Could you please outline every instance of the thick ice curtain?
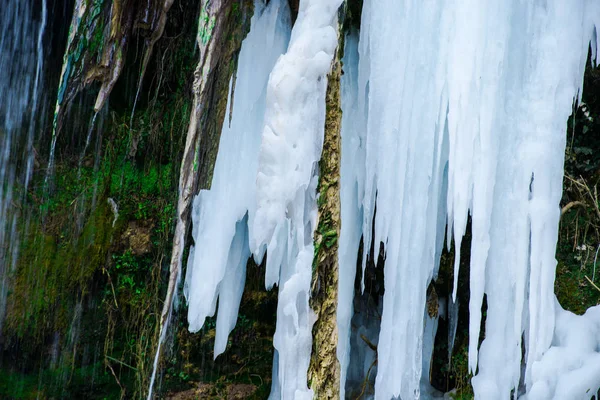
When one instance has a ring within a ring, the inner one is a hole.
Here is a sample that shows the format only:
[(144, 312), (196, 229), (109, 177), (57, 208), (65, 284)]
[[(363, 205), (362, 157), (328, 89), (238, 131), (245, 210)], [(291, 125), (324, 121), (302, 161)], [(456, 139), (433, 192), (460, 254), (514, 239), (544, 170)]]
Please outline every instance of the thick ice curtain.
[[(580, 92), (589, 42), (594, 39), (594, 18), (599, 21), (598, 3), (583, 0), (567, 3), (560, 1), (432, 1), (426, 2), (379, 0), (364, 2), (359, 46), (358, 101), (367, 96), (366, 151), (362, 231), (367, 255), (370, 245), (386, 247), (384, 304), (379, 343), (376, 399), (388, 399), (396, 395), (404, 399), (419, 397), (425, 291), (430, 279), (436, 275), (440, 244), (446, 222), (456, 250), (455, 278), (458, 274), (460, 246), (469, 214), (472, 221), (470, 329), (470, 367), (478, 373), (473, 382), (478, 399), (508, 398), (521, 381), (521, 338), (525, 338), (527, 368), (524, 383), (532, 386), (531, 367), (551, 345), (554, 329), (555, 307), (553, 285), (565, 139), (565, 123)], [(487, 294), (486, 340), (477, 352), (483, 295)]]

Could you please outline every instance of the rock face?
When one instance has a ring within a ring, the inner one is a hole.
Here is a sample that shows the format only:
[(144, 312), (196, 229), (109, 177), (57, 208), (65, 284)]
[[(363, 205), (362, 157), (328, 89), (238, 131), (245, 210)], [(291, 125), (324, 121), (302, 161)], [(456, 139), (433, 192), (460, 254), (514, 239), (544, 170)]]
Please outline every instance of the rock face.
[(251, 398), (256, 391), (256, 386), (249, 384), (230, 384), (222, 388), (217, 387), (217, 385), (202, 383), (195, 388), (185, 391), (172, 394), (167, 396), (167, 400), (194, 400), (202, 398), (207, 399), (215, 399), (238, 400)]
[[(197, 43), (200, 53), (200, 60), (195, 70), (193, 90), (194, 97), (181, 165), (179, 181), (179, 196), (177, 206), (177, 217), (172, 249), (169, 278), (167, 293), (161, 317), (160, 342), (165, 338), (169, 323), (177, 284), (181, 276), (183, 253), (186, 247), (186, 237), (189, 233), (191, 218), (190, 213), (191, 201), (200, 188), (210, 187), (219, 142), (219, 138), (226, 111), (228, 83), (236, 69), (237, 57), (243, 39), (249, 28), (252, 5), (248, 0), (233, 8), (233, 2), (228, 0), (202, 1), (198, 28)], [(160, 354), (160, 345), (156, 354)]]
[(152, 246), (151, 237), (153, 226), (152, 222), (130, 221), (121, 239), (123, 243), (127, 248), (130, 251), (136, 256), (142, 256), (151, 252)]
[(339, 50), (332, 65), (332, 70), (328, 78), (328, 87), (326, 97), (326, 115), (323, 153), (320, 163), (318, 225), (315, 235), (315, 256), (313, 264), (312, 290), (310, 304), (317, 318), (313, 328), (313, 344), (309, 374), (310, 387), (314, 392), (316, 399), (339, 399), (340, 368), (337, 356), (337, 343), (338, 339), (336, 313), (338, 294), (338, 239), (340, 232), (340, 192), (339, 188), (341, 145), (340, 139), (341, 119), (340, 81), (341, 73)]
[(134, 31), (144, 38), (145, 47), (140, 78), (141, 83), (156, 41), (162, 36), (165, 27), (168, 11), (175, 0), (122, 0), (106, 1), (78, 0), (74, 8), (67, 48), (64, 58), (62, 74), (56, 106), (54, 123), (55, 131), (60, 129), (69, 104), (77, 94), (95, 82), (99, 82), (101, 86), (94, 107), (95, 112), (100, 112), (124, 68), (127, 48), (132, 39)]

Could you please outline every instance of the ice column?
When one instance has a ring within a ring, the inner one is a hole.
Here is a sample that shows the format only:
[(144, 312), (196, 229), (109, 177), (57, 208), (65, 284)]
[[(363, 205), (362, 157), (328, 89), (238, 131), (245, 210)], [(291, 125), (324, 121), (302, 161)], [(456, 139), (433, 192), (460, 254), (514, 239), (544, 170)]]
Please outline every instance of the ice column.
[(267, 106), (261, 147), (257, 185), (257, 209), (250, 235), (251, 250), (259, 257), (267, 249), (266, 287), (279, 284), (277, 321), (274, 343), (277, 353), (278, 381), (273, 383), (272, 398), (295, 399), (312, 398), (312, 391), (307, 388), (307, 374), (311, 351), (313, 315), (309, 305), (310, 288), (313, 257), (313, 233), (316, 226), (317, 212), (316, 197), (317, 169), (323, 143), (327, 77), (338, 41), (337, 30), (337, 12), (342, 0), (301, 0), (287, 53), (279, 59), (270, 76), (267, 93)]
[[(439, 210), (444, 207), (445, 193), (445, 170), (448, 154), (448, 143), (445, 125), (448, 102), (448, 86), (443, 78), (446, 66), (445, 38), (433, 26), (442, 26), (448, 17), (441, 6), (428, 6), (388, 0), (375, 2), (366, 0), (364, 6), (361, 28), (358, 90), (368, 95), (368, 120), (366, 126), (366, 172), (363, 203), (364, 211), (362, 233), (365, 240), (365, 256), (372, 242), (377, 250), (382, 242), (386, 248), (383, 312), (378, 347), (378, 364), (374, 398), (387, 400), (394, 397), (409, 399), (418, 397), (422, 367), (423, 319), (427, 286), (435, 272), (436, 258), (445, 220)], [(375, 217), (374, 235), (372, 239), (373, 217)]]
[[(496, 158), (495, 165), (482, 175), (475, 173), (472, 202), (473, 230), (471, 269), (470, 340), (470, 361), (472, 369), (476, 367), (481, 301), (484, 291), (487, 295), (486, 337), (479, 352), (479, 373), (472, 382), (479, 398), (508, 398), (513, 388), (518, 388), (521, 377), (522, 336), (525, 336), (526, 388), (531, 386), (531, 367), (547, 350), (551, 343), (554, 330), (554, 299), (555, 249), (558, 232), (559, 203), (562, 192), (563, 161), (565, 145), (565, 123), (571, 111), (574, 98), (580, 93), (588, 46), (593, 27), (587, 15), (599, 15), (597, 7), (583, 1), (568, 5), (559, 1), (539, 2), (528, 4), (517, 2), (508, 3), (487, 17), (488, 21), (505, 21), (487, 35), (503, 34), (504, 54), (497, 57), (497, 72), (482, 75), (495, 79), (493, 90), (495, 100), (488, 104), (489, 94), (481, 95), (480, 120), (487, 122), (480, 126), (477, 136), (482, 144), (486, 141), (493, 147), (488, 159)], [(485, 171), (486, 160), (482, 157), (472, 171)], [(483, 48), (489, 53), (490, 45)], [(473, 111), (463, 110), (464, 115)]]

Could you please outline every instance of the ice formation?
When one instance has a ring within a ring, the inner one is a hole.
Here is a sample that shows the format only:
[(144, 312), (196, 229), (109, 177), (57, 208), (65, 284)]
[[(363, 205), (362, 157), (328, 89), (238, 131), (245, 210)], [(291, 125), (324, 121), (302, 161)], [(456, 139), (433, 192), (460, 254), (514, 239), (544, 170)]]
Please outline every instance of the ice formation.
[(192, 213), (194, 246), (190, 251), (184, 289), (189, 305), (189, 330), (196, 331), (202, 327), (206, 317), (214, 314), (218, 298), (217, 336), (215, 343), (215, 357), (225, 350), (228, 335), (235, 325), (246, 274), (246, 264), (250, 254), (248, 235), (248, 227), (254, 216), (256, 197), (255, 183), (258, 169), (259, 153), (266, 101), (266, 91), (269, 74), (278, 58), (285, 50), (288, 42), (290, 29), (289, 12), (285, 1), (271, 1), (267, 7), (260, 1), (256, 2), (254, 14), (251, 21), (251, 30), (242, 44), (236, 78), (235, 98), (231, 120), (224, 123), (221, 136), (212, 185), (210, 190), (202, 190), (194, 200)]
[[(371, 244), (385, 244), (385, 290), (379, 347), (378, 371), (375, 388), (375, 399), (418, 398), (422, 364), (423, 314), (427, 284), (436, 275), (445, 225), (458, 253), (469, 215), (472, 221), (469, 367), (478, 371), (473, 383), (477, 399), (510, 398), (512, 390), (520, 387), (522, 343), (527, 350), (525, 388), (534, 387), (537, 375), (532, 373), (553, 341), (555, 304), (553, 286), (565, 139), (565, 123), (580, 92), (589, 42), (595, 40), (594, 25), (599, 26), (599, 3), (586, 0), (568, 4), (562, 1), (450, 1), (431, 4), (365, 0), (363, 8), (359, 47), (358, 103), (366, 97), (365, 181), (364, 186), (362, 232), (366, 257)], [(487, 294), (486, 338), (477, 352), (483, 293)], [(550, 397), (565, 398), (549, 390)]]
[[(375, 399), (412, 399), (437, 395), (424, 381), (438, 321), (424, 313), (428, 285), (437, 275), (444, 238), (456, 248), (455, 278), (458, 274), (461, 241), (470, 215), (472, 232), (470, 276), (470, 369), (476, 373), (473, 384), (477, 399), (503, 399), (521, 395), (527, 400), (579, 398), (593, 395), (600, 385), (600, 314), (595, 307), (579, 318), (556, 306), (553, 288), (565, 141), (565, 122), (581, 92), (584, 68), (590, 40), (595, 58), (600, 17), (600, 3), (593, 0), (556, 0), (456, 1), (364, 0), (360, 34), (350, 33), (346, 38), (342, 87), (341, 228), (339, 247), (338, 353), (341, 369), (341, 398), (349, 371), (368, 368), (374, 355), (358, 353), (359, 365), (349, 366), (356, 266), (360, 240), (364, 238), (363, 269), (371, 246), (385, 245), (385, 291), (379, 332)], [(272, 399), (313, 398), (307, 383), (313, 317), (309, 302), (316, 209), (317, 164), (322, 152), (327, 76), (338, 41), (337, 10), (342, 0), (302, 0), (286, 51), (289, 32), (287, 1), (273, 0), (266, 7), (258, 0), (250, 33), (242, 44), (231, 123), (224, 126), (211, 189), (200, 193), (193, 205), (193, 234), (195, 245), (190, 254), (184, 291), (189, 302), (190, 330), (197, 331), (218, 306), (215, 356), (225, 350), (228, 334), (234, 326), (244, 284), (246, 262), (252, 253), (259, 262), (267, 252), (265, 287), (279, 286)], [(454, 341), (458, 311), (454, 296), (448, 300), (449, 348)], [(483, 295), (487, 296), (486, 336), (478, 350)], [(557, 358), (569, 361), (558, 368)]]
[(327, 85), (326, 79), (338, 41), (337, 30), (337, 9), (342, 1), (302, 1), (286, 54), (275, 63), (276, 57), (284, 52), (287, 39), (285, 18), (290, 18), (284, 1), (271, 1), (263, 11), (261, 2), (257, 2), (250, 33), (242, 45), (236, 84), (236, 93), (231, 124), (223, 129), (218, 156), (211, 189), (200, 193), (193, 203), (193, 234), (195, 246), (191, 249), (184, 291), (189, 303), (188, 318), (192, 332), (200, 329), (206, 317), (213, 314), (219, 298), (215, 355), (225, 350), (227, 336), (235, 323), (245, 277), (245, 265), (251, 250), (258, 260), (268, 251), (266, 286), (280, 285), (274, 346), (277, 352), (272, 397), (277, 398), (311, 398), (312, 393), (307, 387), (307, 373), (310, 356), (313, 317), (308, 303), (313, 252), (312, 236), (316, 221), (316, 169), (322, 148), (325, 112), (324, 96)]
[(526, 395), (522, 396), (522, 400), (569, 399), (586, 399), (596, 394), (600, 384), (600, 305), (588, 309), (584, 315), (578, 316), (568, 311), (563, 310), (557, 301), (555, 305), (556, 313), (556, 322), (552, 345), (543, 355), (540, 361), (534, 363), (531, 368), (531, 375), (533, 384), (528, 390)]
[(314, 316), (309, 304), (313, 257), (313, 232), (316, 227), (317, 211), (316, 197), (317, 169), (322, 150), (325, 120), (325, 97), (328, 73), (338, 44), (337, 12), (342, 0), (307, 0), (300, 2), (298, 16), (293, 28), (288, 50), (278, 61), (270, 75), (267, 93), (267, 104), (257, 180), (257, 210), (250, 236), (251, 249), (258, 258), (267, 249), (266, 284), (268, 288), (277, 283), (279, 288), (276, 329), (273, 340), (276, 351), (277, 379), (273, 379), (271, 398), (294, 399), (311, 399), (313, 394), (307, 387), (307, 375), (310, 359)]

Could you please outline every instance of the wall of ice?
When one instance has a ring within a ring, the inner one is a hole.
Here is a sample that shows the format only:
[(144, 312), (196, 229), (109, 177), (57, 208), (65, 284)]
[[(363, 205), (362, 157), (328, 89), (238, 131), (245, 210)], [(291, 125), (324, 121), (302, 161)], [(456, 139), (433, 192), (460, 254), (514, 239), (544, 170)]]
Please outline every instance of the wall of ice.
[[(598, 48), (596, 27), (600, 27), (600, 3), (592, 0), (554, 0), (458, 1), (364, 0), (360, 33), (346, 36), (342, 84), (341, 230), (339, 247), (338, 350), (342, 398), (350, 362), (354, 283), (360, 239), (364, 238), (363, 270), (371, 247), (385, 246), (385, 291), (379, 335), (375, 399), (430, 397), (432, 390), (423, 380), (423, 370), (428, 367), (437, 322), (424, 312), (428, 284), (437, 276), (444, 239), (456, 249), (455, 278), (458, 274), (460, 246), (470, 215), (471, 227), (469, 366), (475, 374), (473, 384), (477, 399), (504, 399), (520, 395), (527, 399), (589, 398), (600, 388), (600, 314), (594, 308), (580, 318), (564, 311), (556, 303), (553, 288), (567, 118), (580, 95), (589, 44), (595, 58)], [(211, 189), (198, 194), (193, 207), (193, 238), (184, 290), (189, 304), (190, 330), (197, 332), (218, 307), (215, 356), (223, 352), (236, 319), (244, 284), (246, 263), (251, 254), (259, 262), (267, 252), (265, 286), (279, 288), (272, 398), (313, 398), (307, 384), (313, 317), (309, 304), (314, 229), (317, 216), (317, 164), (322, 152), (327, 76), (338, 43), (337, 12), (341, 0), (300, 0), (298, 18), (290, 34), (289, 11), (285, 0), (271, 0), (268, 6), (257, 0), (250, 33), (243, 43), (239, 61), (231, 121), (224, 126)], [(483, 295), (487, 296), (486, 338), (478, 349)], [(447, 301), (449, 325), (456, 327), (457, 310), (456, 293)]]
[[(469, 368), (476, 373), (473, 383), (477, 399), (508, 399), (513, 389), (534, 387), (539, 383), (544, 357), (552, 343), (555, 324), (554, 269), (565, 143), (565, 123), (580, 92), (590, 39), (596, 52), (595, 28), (600, 20), (599, 3), (590, 1), (567, 2), (559, 1), (452, 1), (424, 3), (365, 0), (360, 31), (357, 100), (366, 129), (361, 140), (366, 156), (364, 182), (360, 173), (345, 183), (354, 186), (342, 191), (342, 210), (346, 201), (357, 211), (355, 187), (361, 188), (358, 208), (363, 210), (362, 226), (352, 221), (353, 229), (362, 229), (366, 255), (372, 243), (386, 245), (385, 290), (379, 349), (375, 399), (418, 398), (421, 375), (425, 296), (429, 281), (436, 276), (445, 226), (458, 254), (469, 214), (472, 222)], [(484, 292), (487, 296), (486, 336), (478, 352), (481, 308)], [(563, 398), (548, 383), (544, 398)], [(342, 138), (354, 136), (345, 132), (356, 129), (354, 122), (342, 126)], [(526, 348), (524, 379), (521, 383), (522, 345)], [(340, 309), (349, 306), (340, 289)], [(456, 254), (454, 296), (460, 255)], [(350, 257), (357, 247), (339, 256)], [(594, 393), (598, 386), (591, 385), (589, 393)], [(340, 331), (347, 330), (347, 324), (340, 324)]]

